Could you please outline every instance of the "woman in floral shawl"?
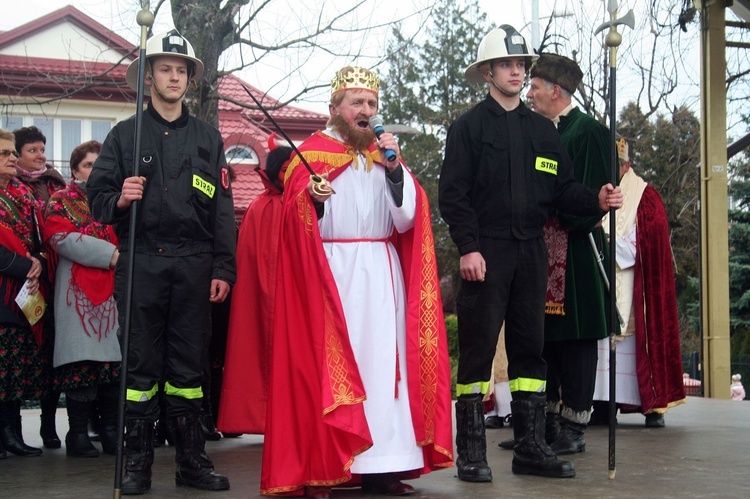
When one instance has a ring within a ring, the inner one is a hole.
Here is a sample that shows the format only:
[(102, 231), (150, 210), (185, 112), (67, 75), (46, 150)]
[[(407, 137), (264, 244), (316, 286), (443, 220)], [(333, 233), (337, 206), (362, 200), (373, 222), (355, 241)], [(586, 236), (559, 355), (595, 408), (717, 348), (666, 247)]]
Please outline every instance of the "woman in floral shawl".
[(121, 354), (117, 335), (118, 327), (116, 304), (113, 297), (114, 281), (114, 268), (118, 258), (117, 239), (113, 229), (94, 220), (89, 210), (85, 184), (101, 148), (100, 142), (90, 141), (77, 146), (72, 153), (70, 162), (73, 179), (65, 188), (52, 194), (46, 209), (43, 236), (56, 260), (54, 283), (54, 304), (55, 326), (54, 365), (59, 388), (66, 392), (66, 403), (70, 428), (65, 440), (67, 456), (76, 457), (98, 457), (99, 451), (92, 444), (88, 435), (88, 419), (92, 403), (96, 400), (102, 420), (100, 436), (104, 453), (114, 454), (116, 449), (117, 405), (118, 383)]
[(6, 457), (8, 452), (21, 456), (37, 456), (42, 454), (42, 450), (28, 446), (24, 443), (21, 432), (21, 402), (26, 399), (38, 399), (42, 394), (42, 358), (40, 353), (42, 320), (38, 320), (43, 313), (42, 307), (33, 308), (29, 314), (33, 325), (16, 302), (16, 297), (24, 287), (30, 296), (46, 292), (44, 270), (45, 264), (37, 222), (42, 219), (34, 197), (27, 187), (15, 178), (18, 153), (15, 149), (15, 141), (12, 133), (0, 130), (0, 295), (2, 299), (0, 306), (0, 459)]
[[(51, 195), (65, 186), (65, 181), (59, 172), (52, 166), (47, 163), (46, 148), (46, 138), (40, 129), (35, 126), (17, 128), (14, 132), (16, 149), (19, 153), (16, 178), (28, 188), (35, 198), (40, 210), (44, 211)], [(45, 448), (56, 449), (61, 447), (61, 442), (56, 432), (56, 412), (61, 392), (52, 367), (52, 353), (54, 345), (55, 326), (53, 320), (53, 314), (51, 309), (44, 321), (42, 340), (42, 349), (43, 369), (42, 378), (45, 382), (39, 402), (41, 407), (40, 422), (40, 434)]]

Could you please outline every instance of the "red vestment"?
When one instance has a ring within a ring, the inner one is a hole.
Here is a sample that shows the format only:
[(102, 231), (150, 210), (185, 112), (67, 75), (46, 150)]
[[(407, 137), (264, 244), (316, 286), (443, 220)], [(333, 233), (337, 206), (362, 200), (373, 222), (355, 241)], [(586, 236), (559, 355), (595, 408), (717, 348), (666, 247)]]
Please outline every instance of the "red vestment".
[[(370, 448), (372, 441), (363, 406), (366, 395), (354, 357), (336, 284), (324, 252), (315, 208), (307, 191), (309, 175), (296, 156), (288, 168), (283, 207), (271, 372), (261, 486), (262, 494), (303, 494), (305, 486), (355, 485), (350, 468), (356, 456)], [(414, 476), (453, 465), (450, 372), (429, 208), (426, 195), (416, 182), (417, 193), (416, 217), (413, 229), (392, 237), (401, 262), (407, 295), (407, 347), (408, 393), (417, 443), (422, 449), (425, 465)], [(302, 144), (300, 150), (317, 174), (327, 173), (332, 181), (358, 157), (342, 143), (319, 132)], [(379, 161), (379, 152), (372, 146), (367, 153), (368, 161)]]
[(651, 186), (646, 186), (637, 209), (636, 255), (634, 285), (634, 306), (636, 349), (636, 367), (642, 410), (644, 414), (656, 409), (665, 409), (683, 402), (685, 398), (677, 305), (667, 214), (660, 196)]
[(251, 203), (243, 217), (238, 236), (237, 261), (237, 279), (232, 296), (222, 390), (217, 428), (223, 432), (232, 433), (261, 434), (265, 432), (266, 406), (272, 334), (272, 324), (282, 201), (282, 192), (269, 181), (264, 172), (259, 172), (266, 190)]

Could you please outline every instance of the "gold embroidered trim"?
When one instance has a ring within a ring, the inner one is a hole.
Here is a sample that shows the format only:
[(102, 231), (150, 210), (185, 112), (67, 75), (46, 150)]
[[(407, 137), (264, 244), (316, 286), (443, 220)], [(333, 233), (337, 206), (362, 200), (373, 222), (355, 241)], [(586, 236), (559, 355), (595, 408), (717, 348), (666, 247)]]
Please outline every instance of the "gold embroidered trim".
[(296, 200), (297, 208), (297, 213), (301, 221), (302, 221), (305, 233), (310, 239), (314, 238), (313, 224), (312, 203), (305, 190), (298, 195)]
[[(438, 313), (438, 302), (439, 290), (434, 283), (438, 283), (437, 274), (437, 267), (434, 258), (434, 240), (431, 231), (425, 231), (425, 236), (421, 242), (420, 250), (422, 262), (422, 274), (420, 278), (419, 310), (418, 325), (419, 337), (418, 346), (422, 369), (420, 373), (420, 379), (425, 427), (425, 441), (434, 442), (435, 437), (434, 416), (438, 402), (437, 388), (438, 384), (439, 360)], [(430, 226), (431, 221), (429, 210), (423, 209), (421, 214), (423, 226)], [(425, 191), (420, 191), (422, 203), (427, 203)]]
[(333, 399), (332, 405), (324, 409), (322, 414), (326, 415), (342, 405), (351, 405), (365, 401), (365, 396), (355, 397), (350, 375), (351, 370), (344, 355), (344, 347), (336, 332), (332, 315), (332, 310), (328, 298), (324, 296), (324, 303), (323, 307), (325, 324), (325, 351), (326, 363), (329, 375), (330, 388)]
[[(351, 481), (351, 477), (345, 476), (343, 477), (331, 480), (310, 480), (300, 485), (276, 487), (268, 489), (261, 489), (261, 495), (276, 495), (285, 494), (308, 486), (317, 487), (315, 486), (332, 487)], [(370, 449), (372, 444), (363, 446), (363, 447), (353, 452), (352, 456), (344, 466), (344, 471), (348, 472), (354, 462), (355, 457)]]
[(564, 308), (562, 304), (549, 302), (545, 304), (545, 315), (558, 315), (565, 316)]
[[(324, 171), (319, 173), (328, 173), (333, 170), (342, 166), (347, 165), (355, 158), (350, 154), (346, 153), (337, 153), (322, 151), (311, 151), (303, 151), (302, 154), (308, 163), (321, 163), (325, 165)], [(289, 179), (296, 168), (303, 164), (299, 156), (295, 155), (291, 161), (286, 171), (285, 178), (285, 182)]]

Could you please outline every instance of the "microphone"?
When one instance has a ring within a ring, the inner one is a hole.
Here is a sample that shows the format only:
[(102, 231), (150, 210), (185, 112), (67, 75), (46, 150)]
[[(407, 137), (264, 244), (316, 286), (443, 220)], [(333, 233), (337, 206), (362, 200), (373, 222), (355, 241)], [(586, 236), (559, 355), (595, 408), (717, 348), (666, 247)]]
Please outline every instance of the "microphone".
[[(372, 129), (378, 139), (385, 131), (383, 125), (383, 120), (379, 116), (375, 115), (370, 118), (369, 121), (370, 128)], [(386, 159), (391, 162), (395, 161), (397, 158), (396, 152), (390, 149), (386, 149), (385, 152)]]

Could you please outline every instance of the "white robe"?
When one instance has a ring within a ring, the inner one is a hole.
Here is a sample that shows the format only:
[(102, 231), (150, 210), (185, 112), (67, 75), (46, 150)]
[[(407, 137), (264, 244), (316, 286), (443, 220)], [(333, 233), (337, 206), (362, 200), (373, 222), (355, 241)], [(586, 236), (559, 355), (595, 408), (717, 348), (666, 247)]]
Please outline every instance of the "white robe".
[[(424, 464), (421, 448), (417, 446), (410, 412), (407, 381), (405, 331), (406, 300), (403, 277), (395, 248), (384, 240), (391, 235), (394, 227), (401, 233), (413, 228), (416, 205), (416, 189), (410, 176), (404, 171), (404, 196), (402, 206), (396, 207), (382, 165), (377, 164), (368, 172), (362, 156), (332, 182), (335, 193), (325, 203), (325, 212), (319, 223), (324, 249), (339, 292), (354, 354), (367, 397), (364, 403), (365, 414), (374, 444), (370, 449), (355, 458), (351, 471), (355, 473), (376, 473), (404, 471), (422, 468)], [(396, 354), (397, 350), (400, 377), (396, 399)]]
[[(624, 320), (621, 329), (622, 334), (617, 337), (616, 354), (616, 393), (615, 399), (617, 403), (639, 406), (641, 402), (636, 367), (636, 345), (633, 300), (634, 278), (634, 267), (636, 258), (637, 212), (640, 201), (647, 184), (630, 169), (622, 177), (620, 183), (623, 193), (623, 207), (616, 212), (616, 280), (615, 284), (617, 307)], [(598, 340), (598, 358), (594, 400), (603, 401), (609, 400), (609, 375), (610, 367), (609, 338)], [(605, 233), (609, 234), (609, 213), (601, 220)]]

